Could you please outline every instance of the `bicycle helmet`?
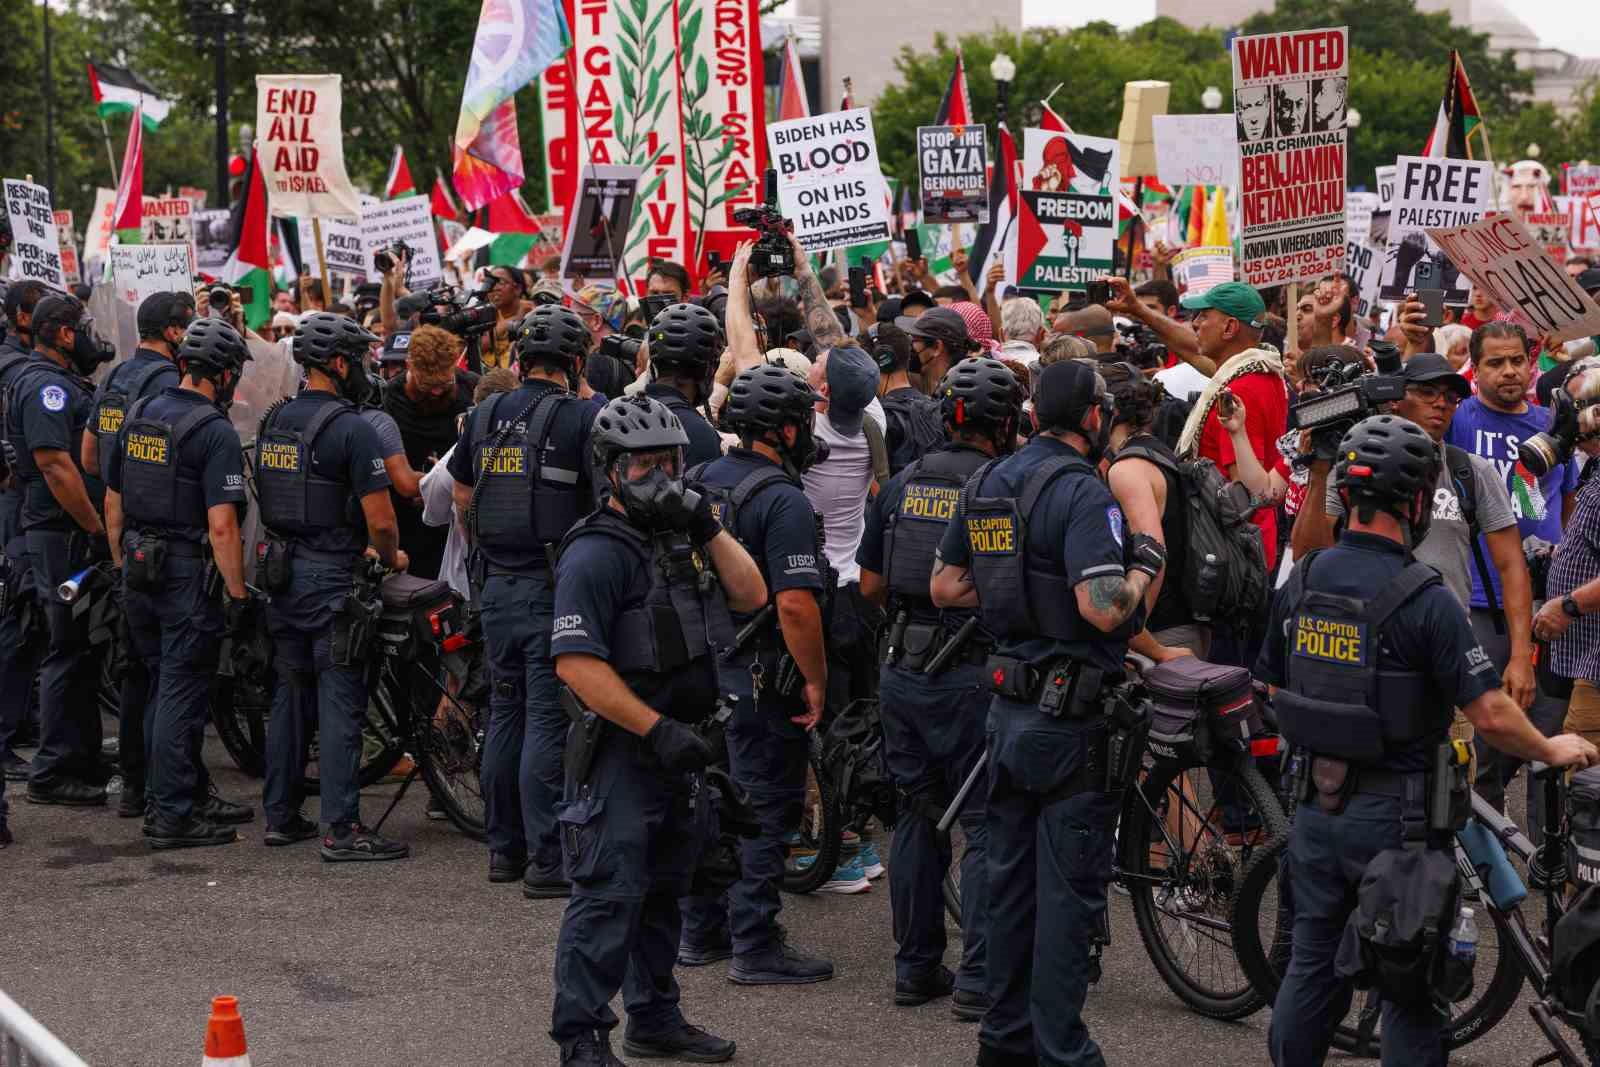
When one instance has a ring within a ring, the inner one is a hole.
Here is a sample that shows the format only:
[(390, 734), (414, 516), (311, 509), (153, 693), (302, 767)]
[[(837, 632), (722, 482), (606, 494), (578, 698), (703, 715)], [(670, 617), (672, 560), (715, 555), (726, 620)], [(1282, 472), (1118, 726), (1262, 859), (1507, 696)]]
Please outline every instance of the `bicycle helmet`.
[(519, 366), (524, 370), (536, 363), (556, 363), (563, 366), (575, 384), (578, 361), (587, 355), (592, 341), (591, 334), (577, 313), (566, 307), (554, 304), (541, 304), (521, 320), (515, 335), (515, 351)]
[(1431, 507), (1414, 506), (1415, 518), (1404, 517), (1398, 510), (1402, 505), (1417, 505), (1419, 494), (1431, 500), (1441, 461), (1439, 448), (1417, 424), (1396, 415), (1369, 416), (1349, 429), (1340, 441), (1334, 486), (1347, 497), (1347, 508), (1367, 502), (1410, 524), (1413, 547), (1424, 539), (1431, 517)]
[(804, 379), (783, 367), (775, 364), (763, 364), (740, 372), (731, 386), (722, 418), (723, 423), (735, 432), (756, 436), (766, 431), (778, 430), (791, 423), (809, 424), (814, 404), (821, 398)]
[(239, 371), (245, 362), (252, 358), (244, 340), (232, 326), (223, 320), (212, 317), (194, 319), (189, 325), (175, 357), (180, 363), (201, 364), (219, 370)]
[(616, 459), (625, 453), (687, 446), (688, 438), (677, 416), (663, 403), (653, 398), (637, 394), (612, 400), (595, 416), (591, 437), (591, 447), (597, 469), (608, 473)]
[(293, 360), (303, 365), (325, 370), (333, 359), (343, 356), (354, 362), (360, 362), (378, 338), (348, 316), (319, 310), (305, 315), (296, 329), (292, 349)]
[(970, 357), (962, 360), (948, 370), (939, 387), (942, 414), (945, 422), (953, 431), (976, 424), (999, 428), (1019, 418), (1023, 397), (1023, 389), (1011, 371), (997, 360), (985, 357)]
[(680, 303), (669, 306), (656, 315), (648, 330), (649, 351), (652, 365), (685, 364), (697, 367), (715, 362), (720, 356), (723, 343), (721, 328), (713, 311), (696, 304)]

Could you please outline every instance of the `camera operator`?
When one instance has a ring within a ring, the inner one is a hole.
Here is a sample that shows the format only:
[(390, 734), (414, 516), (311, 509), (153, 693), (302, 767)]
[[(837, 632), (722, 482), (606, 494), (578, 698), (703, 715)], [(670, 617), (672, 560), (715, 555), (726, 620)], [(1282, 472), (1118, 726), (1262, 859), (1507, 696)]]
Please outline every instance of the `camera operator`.
[[(1261, 306), (1260, 312), (1247, 321), (1241, 321), (1241, 330), (1230, 331), (1220, 322), (1203, 331), (1198, 314), (1186, 324), (1152, 309), (1143, 302), (1126, 279), (1112, 275), (1101, 278), (1111, 286), (1112, 296), (1103, 306), (1113, 314), (1126, 316), (1151, 328), (1173, 356), (1210, 378), (1226, 358), (1253, 347), (1259, 340), (1259, 324), (1266, 307), (1257, 294), (1255, 299)], [(1182, 302), (1181, 306), (1193, 311), (1202, 309), (1205, 305)], [(1226, 283), (1241, 287), (1243, 283)]]
[(1548, 580), (1548, 599), (1533, 620), (1533, 636), (1549, 643), (1549, 665), (1555, 677), (1574, 680), (1562, 730), (1600, 741), (1600, 480), (1592, 476), (1597, 468), (1592, 459), (1600, 454), (1600, 437), (1595, 434), (1596, 401), (1600, 401), (1600, 359), (1590, 358), (1575, 365), (1563, 388), (1578, 404), (1576, 448), (1591, 460), (1576, 495), (1576, 505), (1566, 525), (1566, 536), (1555, 551)]
[(482, 353), (483, 366), (485, 370), (512, 366), (512, 327), (523, 315), (522, 300), (526, 294), (524, 278), (519, 270), (505, 266), (489, 267), (483, 282), (488, 287), (487, 301), (496, 308), (497, 319), (491, 340), (486, 344)]

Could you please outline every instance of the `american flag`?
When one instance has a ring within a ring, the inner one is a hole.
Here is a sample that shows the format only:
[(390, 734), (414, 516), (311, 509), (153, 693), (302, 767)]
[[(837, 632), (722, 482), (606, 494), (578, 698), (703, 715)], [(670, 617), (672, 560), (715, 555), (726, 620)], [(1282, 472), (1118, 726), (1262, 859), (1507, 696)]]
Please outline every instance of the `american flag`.
[(1198, 295), (1217, 285), (1235, 280), (1231, 250), (1219, 249), (1214, 251), (1207, 249), (1187, 258), (1188, 262), (1178, 262), (1185, 285), (1185, 295)]

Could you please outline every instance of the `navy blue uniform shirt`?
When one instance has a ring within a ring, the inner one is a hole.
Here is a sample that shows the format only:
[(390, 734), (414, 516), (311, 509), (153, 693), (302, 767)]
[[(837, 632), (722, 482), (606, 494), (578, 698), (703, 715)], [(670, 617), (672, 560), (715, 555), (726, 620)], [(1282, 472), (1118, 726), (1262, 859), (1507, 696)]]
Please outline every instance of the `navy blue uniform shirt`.
[[(360, 503), (362, 496), (391, 487), (377, 432), (352, 406), (348, 413), (333, 418), (323, 430), (313, 450), (315, 469), (324, 476), (348, 484), (351, 492), (343, 523), (308, 536), (295, 536), (292, 540), (317, 551), (362, 553), (369, 543), (364, 513)], [(308, 390), (302, 392), (278, 410), (273, 423), (274, 429), (304, 430), (321, 406), (340, 399), (333, 393), (322, 390)], [(312, 516), (319, 521), (327, 521), (332, 517)]]
[[(1440, 583), (1421, 590), (1392, 615), (1379, 634), (1379, 668), (1422, 672), (1430, 693), (1429, 706), (1439, 708), (1439, 736), (1419, 742), (1385, 760), (1385, 766), (1395, 770), (1427, 769), (1431, 746), (1441, 741), (1452, 717), (1452, 707), (1464, 707), (1483, 694), (1500, 687), (1501, 677), (1473, 633), (1465, 607)], [(1344, 532), (1338, 544), (1316, 555), (1305, 589), (1366, 600), (1376, 596), (1407, 564), (1401, 544), (1370, 533)], [(1287, 685), (1294, 659), (1289, 650), (1292, 605), (1288, 585), (1278, 589), (1271, 606), (1265, 638), (1254, 671), (1254, 676), (1275, 686)]]
[(671, 386), (659, 383), (653, 383), (645, 387), (645, 395), (665, 402), (679, 419), (689, 439), (689, 444), (685, 450), (686, 462), (689, 467), (712, 461), (723, 455), (721, 436), (706, 420), (698, 408), (688, 404), (687, 398)]
[[(181, 446), (178, 453), (179, 477), (185, 481), (198, 482), (206, 509), (222, 504), (234, 504), (242, 510), (246, 500), (241, 442), (238, 433), (225, 416), (207, 421), (196, 429)], [(143, 415), (174, 426), (197, 405), (211, 405), (211, 401), (198, 392), (168, 386), (145, 406)], [(126, 436), (125, 419), (105, 460), (106, 483), (110, 489), (122, 494)], [(181, 516), (182, 524), (174, 529), (181, 537), (199, 543), (209, 531), (208, 515), (203, 513)], [(157, 524), (141, 521), (129, 515), (128, 529), (140, 530)]]
[[(1124, 518), (1111, 492), (1098, 477), (1069, 472), (1058, 476), (1040, 496), (1033, 513), (1022, 517), (1026, 525), (1025, 549), (1030, 569), (1064, 574), (1071, 588), (1088, 579), (1124, 576)], [(1106, 671), (1120, 671), (1127, 641), (1120, 639), (1063, 641), (1042, 636), (1021, 639), (1000, 637), (995, 652), (1036, 662), (1064, 656), (1089, 663)], [(1050, 437), (1035, 436), (1021, 449), (992, 467), (973, 495), (988, 497), (1020, 497), (1029, 474), (1039, 464), (1057, 457), (1079, 455), (1072, 447)], [(960, 509), (945, 530), (938, 557), (948, 565), (970, 568), (971, 549)]]
[[(92, 396), (80, 378), (37, 351), (15, 377), (12, 392), (12, 409), (8, 409), (7, 433), (15, 447), (17, 472), (23, 487), (23, 503), (19, 528), (23, 532), (36, 529), (71, 531), (78, 529), (77, 523), (60, 507), (33, 459), (32, 452), (37, 449), (66, 451), (81, 471), (80, 447), (83, 431), (92, 413)], [(86, 475), (84, 481), (92, 502), (99, 508), (103, 499), (103, 484), (98, 477)]]
[[(754, 495), (736, 515), (730, 531), (759, 566), (771, 599), (779, 592), (792, 589), (823, 590), (814, 512), (801, 487), (785, 479), (766, 487)], [(737, 448), (706, 466), (700, 483), (729, 493), (752, 472), (779, 465), (751, 450)], [(736, 629), (751, 617), (734, 613)]]

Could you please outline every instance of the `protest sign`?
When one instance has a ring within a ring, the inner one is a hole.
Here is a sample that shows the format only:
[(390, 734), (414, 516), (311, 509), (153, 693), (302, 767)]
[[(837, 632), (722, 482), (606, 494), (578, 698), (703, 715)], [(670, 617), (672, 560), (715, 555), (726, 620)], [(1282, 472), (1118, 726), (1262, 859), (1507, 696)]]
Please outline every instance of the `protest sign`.
[(1116, 231), (1115, 189), (1119, 183), (1119, 144), (1115, 140), (1033, 129), (1024, 130), (1024, 146), (1016, 238), (1006, 248), (1007, 277), (1025, 289), (1080, 289), (1111, 269)]
[(113, 282), (119, 299), (129, 306), (136, 307), (148, 296), (161, 292), (194, 292), (188, 245), (162, 244), (110, 245), (109, 252)]
[(1562, 175), (1562, 185), (1564, 194), (1571, 196), (1587, 196), (1593, 193), (1600, 193), (1600, 165), (1589, 163), (1563, 164)]
[[(363, 237), (360, 223), (326, 219), (321, 222), (322, 245), (327, 269), (330, 273), (358, 275), (362, 281), (375, 270)], [(310, 267), (317, 263), (316, 250), (315, 227), (311, 218), (302, 218), (297, 221), (302, 260)]]
[(1152, 122), (1157, 115), (1166, 115), (1170, 92), (1170, 83), (1156, 80), (1141, 80), (1125, 82), (1123, 105), (1118, 134), (1120, 168), (1119, 177), (1124, 179), (1153, 176), (1158, 168)]
[(73, 215), (72, 211), (54, 211), (53, 216), (57, 231), (63, 274), (67, 285), (79, 284), (83, 279), (77, 253)]
[(360, 219), (360, 200), (346, 173), (343, 151), (341, 117), (341, 75), (257, 75), (257, 156), (261, 164), (271, 215), (280, 217)]
[(1568, 249), (1568, 216), (1557, 209), (1544, 212), (1533, 212), (1522, 216), (1536, 240), (1546, 249), (1547, 253), (1559, 262), (1565, 263)]
[(192, 227), (193, 204), (189, 199), (179, 197), (163, 198), (145, 196), (142, 203), (141, 226), (141, 240), (145, 243), (192, 243), (193, 238)]
[(1592, 255), (1600, 251), (1600, 193), (1587, 196), (1574, 195), (1557, 198), (1558, 202), (1565, 201), (1568, 220), (1568, 238), (1570, 250), (1575, 253)]
[(708, 249), (728, 260), (751, 231), (733, 220), (733, 211), (759, 203), (766, 157), (764, 71), (758, 0), (634, 0), (630, 3), (564, 0), (572, 44), (565, 60), (551, 64), (538, 79), (550, 212), (569, 210), (575, 204), (581, 168), (588, 163), (649, 167), (634, 205), (626, 247), (625, 273), (643, 289), (649, 258), (663, 258), (684, 264), (697, 273)]
[(1371, 232), (1372, 216), (1378, 209), (1379, 199), (1377, 194), (1364, 192), (1346, 192), (1346, 220), (1347, 244), (1365, 242)]
[(22, 180), (6, 178), (4, 182), (5, 203), (14, 242), (11, 252), (15, 277), (38, 280), (57, 288), (65, 288), (65, 283), (58, 235), (49, 191), (43, 186)]
[(1200, 184), (1238, 187), (1238, 146), (1233, 116), (1225, 114), (1202, 114), (1198, 115), (1156, 115), (1152, 120), (1157, 165), (1156, 178), (1168, 187)]
[(1375, 177), (1378, 200), (1378, 211), (1390, 211), (1393, 205), (1395, 188), (1397, 167), (1393, 165), (1375, 167)]
[(1402, 156), (1398, 158), (1395, 198), (1389, 224), (1387, 244), (1378, 292), (1383, 300), (1397, 301), (1408, 291), (1418, 289), (1442, 289), (1447, 303), (1466, 303), (1470, 287), (1453, 264), (1426, 235), (1427, 229), (1462, 225), (1480, 219), (1489, 208), (1493, 185), (1493, 164), (1487, 161)]
[(1242, 270), (1244, 280), (1255, 287), (1317, 279), (1339, 270), (1345, 248), (1346, 117), (1348, 70), (1347, 30), (1343, 27), (1236, 37), (1232, 44), (1235, 115), (1239, 145)]
[(442, 267), (428, 199), (419, 196), (384, 202), (364, 207), (362, 217), (362, 235), (368, 262), (372, 262), (376, 252), (389, 248), (398, 242), (404, 242), (411, 250), (407, 288), (416, 289), (442, 277)]
[(179, 185), (179, 195), (190, 201), (196, 214), (205, 210), (208, 192), (205, 188)]
[(771, 159), (777, 171), (781, 213), (793, 223), (793, 233), (807, 252), (820, 252), (862, 243), (889, 239), (891, 234), (887, 191), (878, 158), (870, 110), (859, 108), (771, 124), (767, 129)]
[(85, 234), (84, 259), (86, 264), (104, 261), (111, 237), (114, 232), (114, 216), (116, 190), (98, 186), (94, 204), (89, 216)]
[(1554, 340), (1564, 341), (1600, 333), (1600, 308), (1545, 250), (1523, 222), (1514, 215), (1499, 214), (1460, 226), (1428, 228), (1427, 234), (1474, 285), (1482, 287), (1492, 301), (1531, 333), (1541, 333)]
[(917, 150), (923, 223), (988, 223), (987, 151), (984, 125), (961, 126), (924, 126), (917, 129)]
[(582, 277), (590, 280), (615, 278), (628, 236), (628, 226), (641, 175), (641, 168), (628, 166), (602, 166), (592, 164), (585, 167), (579, 185), (572, 218), (567, 228), (562, 257), (562, 278)]
[(1174, 280), (1187, 295), (1198, 295), (1217, 285), (1234, 280), (1233, 250), (1225, 246), (1199, 246), (1181, 250), (1173, 257), (1172, 266)]
[(231, 213), (225, 209), (197, 211), (193, 218), (196, 271), (214, 277), (219, 277), (231, 253)]
[(1353, 236), (1347, 242), (1344, 269), (1351, 279), (1355, 305), (1354, 311), (1357, 318), (1366, 318), (1377, 299), (1378, 285), (1383, 259), (1383, 246), (1365, 239), (1357, 240)]

